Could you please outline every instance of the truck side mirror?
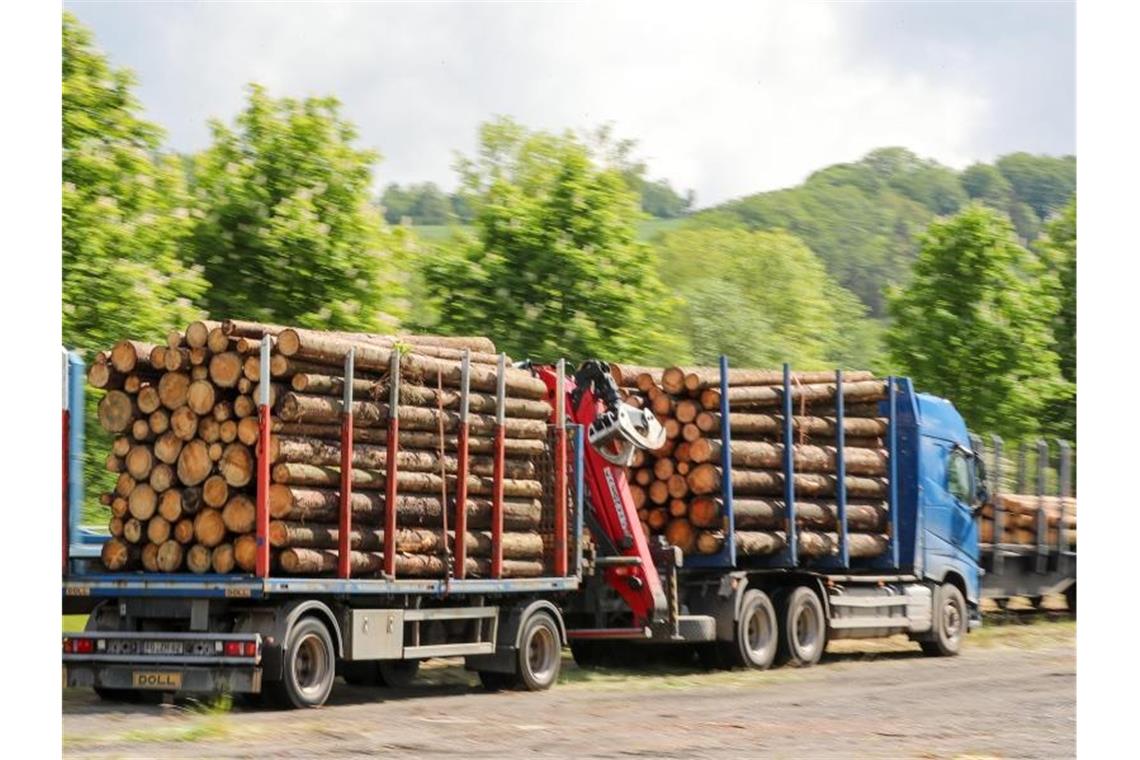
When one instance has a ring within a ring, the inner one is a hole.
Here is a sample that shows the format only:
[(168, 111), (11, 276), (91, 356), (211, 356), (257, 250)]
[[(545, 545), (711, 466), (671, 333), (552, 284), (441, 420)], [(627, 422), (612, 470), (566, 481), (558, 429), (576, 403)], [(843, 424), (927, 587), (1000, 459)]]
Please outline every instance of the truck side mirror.
[(989, 494), (986, 471), (983, 459), (975, 453), (972, 458), (974, 466), (973, 470), (974, 478), (974, 498), (973, 509), (975, 513), (979, 512), (984, 505), (989, 501)]

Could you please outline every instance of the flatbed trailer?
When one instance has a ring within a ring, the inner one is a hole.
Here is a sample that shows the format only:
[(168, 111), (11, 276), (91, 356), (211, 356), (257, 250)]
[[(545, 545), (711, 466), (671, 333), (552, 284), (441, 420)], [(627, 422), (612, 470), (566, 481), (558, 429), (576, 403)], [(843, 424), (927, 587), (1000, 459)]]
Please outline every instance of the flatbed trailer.
[[(567, 631), (560, 612), (566, 597), (578, 590), (582, 575), (582, 429), (566, 421), (560, 404), (549, 428), (551, 457), (538, 464), (544, 484), (542, 523), (545, 575), (523, 578), (485, 577), (401, 578), (391, 571), (378, 578), (352, 578), (346, 561), (334, 577), (273, 576), (269, 566), (267, 489), (269, 484), (267, 460), (260, 456), (257, 471), (257, 539), (261, 556), (255, 574), (197, 575), (188, 573), (104, 572), (99, 570), (99, 536), (81, 529), (84, 365), (77, 355), (65, 352), (63, 527), (63, 613), (90, 613), (85, 632), (63, 635), (64, 684), (92, 688), (106, 698), (132, 699), (143, 691), (268, 694), (287, 706), (314, 707), (324, 703), (337, 673), (357, 684), (400, 685), (412, 677), (423, 658), (462, 656), (488, 688), (546, 689), (556, 681)], [(341, 445), (348, 454), (341, 494), (341, 535), (347, 535), (351, 477), (352, 411), (344, 416)], [(463, 363), (459, 480), (466, 472), (467, 362)], [(492, 517), (492, 555), (501, 555), (501, 486), (496, 485)], [(268, 393), (260, 399), (261, 441), (269, 439)], [(263, 343), (261, 388), (268, 388), (268, 342)], [(389, 462), (394, 463), (398, 437), (390, 432)], [(386, 532), (393, 533), (395, 510), (386, 510)], [(345, 410), (352, 410), (351, 382), (346, 382)], [(391, 402), (396, 406), (400, 382), (394, 381)], [(494, 455), (500, 463), (505, 453), (500, 443)], [(495, 440), (503, 440), (501, 415)], [(496, 483), (502, 483), (502, 467), (496, 466)], [(397, 379), (400, 365), (394, 361), (391, 376)], [(462, 496), (451, 499), (458, 514)], [(346, 364), (346, 377), (352, 377), (351, 357)], [(501, 360), (498, 377), (506, 377)]]

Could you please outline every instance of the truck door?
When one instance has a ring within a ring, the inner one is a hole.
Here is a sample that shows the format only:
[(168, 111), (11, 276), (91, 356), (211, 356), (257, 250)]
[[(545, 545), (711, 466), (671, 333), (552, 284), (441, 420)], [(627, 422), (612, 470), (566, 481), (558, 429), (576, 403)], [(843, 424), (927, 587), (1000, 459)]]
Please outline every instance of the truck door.
[(924, 437), (922, 445), (922, 477), (924, 509), (924, 526), (927, 550), (945, 557), (959, 557), (964, 547), (973, 546), (971, 532), (976, 530), (971, 505), (973, 494), (972, 464), (968, 455), (950, 441)]

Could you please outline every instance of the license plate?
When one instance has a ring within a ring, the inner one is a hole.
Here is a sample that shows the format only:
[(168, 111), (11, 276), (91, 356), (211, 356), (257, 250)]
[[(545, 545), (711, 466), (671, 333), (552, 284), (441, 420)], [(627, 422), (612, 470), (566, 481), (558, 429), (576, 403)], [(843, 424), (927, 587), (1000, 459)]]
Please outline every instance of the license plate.
[(178, 672), (157, 672), (135, 671), (132, 675), (132, 686), (136, 688), (151, 689), (174, 690), (180, 689), (182, 685), (182, 674)]
[(180, 655), (184, 653), (183, 642), (177, 641), (144, 641), (142, 644), (142, 654), (149, 655)]

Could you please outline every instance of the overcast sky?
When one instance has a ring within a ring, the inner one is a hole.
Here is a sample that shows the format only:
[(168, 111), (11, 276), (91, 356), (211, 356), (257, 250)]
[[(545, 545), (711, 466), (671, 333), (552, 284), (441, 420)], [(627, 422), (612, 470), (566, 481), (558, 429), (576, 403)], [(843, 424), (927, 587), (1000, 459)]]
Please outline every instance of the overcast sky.
[(275, 95), (336, 95), (360, 131), (362, 143), (383, 153), (377, 183), (431, 180), (452, 189), (454, 151), (472, 152), (478, 123), (498, 114), (511, 115), (528, 126), (559, 130), (613, 122), (618, 135), (635, 139), (653, 177), (667, 177), (679, 188), (695, 188), (700, 206), (755, 192), (795, 184), (823, 165), (856, 159), (875, 146), (900, 145), (958, 168), (1016, 150), (1058, 155), (1075, 152), (1075, 13), (1072, 3), (948, 3), (812, 4), (796, 2), (731, 4), (537, 3), (238, 4), (66, 2), (116, 65), (134, 69), (147, 115), (166, 129), (170, 146), (185, 152), (208, 143), (207, 118), (230, 119), (241, 108), (245, 83), (261, 82)]

